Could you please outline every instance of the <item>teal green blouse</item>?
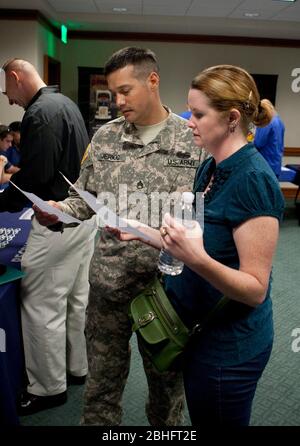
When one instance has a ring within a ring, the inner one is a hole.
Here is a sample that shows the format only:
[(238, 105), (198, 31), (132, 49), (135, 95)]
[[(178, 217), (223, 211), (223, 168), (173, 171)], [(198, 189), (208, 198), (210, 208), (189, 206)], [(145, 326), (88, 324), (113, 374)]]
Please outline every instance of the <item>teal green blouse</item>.
[[(267, 163), (252, 144), (248, 144), (217, 165), (213, 158), (206, 160), (199, 168), (196, 174), (194, 186), (194, 193), (204, 191), (209, 182), (212, 174), (214, 174), (213, 184), (204, 199), (204, 231), (203, 236), (204, 246), (208, 254), (218, 261), (232, 268), (239, 269), (239, 259), (233, 236), (233, 229), (249, 219), (259, 216), (271, 216), (281, 220), (284, 208), (284, 200), (276, 177)], [(194, 339), (193, 346), (199, 359), (206, 363), (223, 366), (237, 365), (252, 358), (261, 352), (272, 343), (273, 337), (272, 306), (270, 297), (271, 281), (270, 277), (269, 288), (264, 302), (255, 308), (232, 300), (219, 315), (212, 325)], [(165, 287), (167, 292), (178, 312), (189, 327), (202, 320), (205, 315), (216, 305), (222, 294), (208, 282), (185, 266), (182, 274), (174, 277), (168, 276), (165, 280)]]

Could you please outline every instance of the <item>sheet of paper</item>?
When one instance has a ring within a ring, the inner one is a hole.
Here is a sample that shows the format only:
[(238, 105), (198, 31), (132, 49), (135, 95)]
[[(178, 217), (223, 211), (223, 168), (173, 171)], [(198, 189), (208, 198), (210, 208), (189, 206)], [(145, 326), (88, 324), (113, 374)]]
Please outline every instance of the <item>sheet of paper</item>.
[(126, 220), (118, 216), (106, 206), (98, 202), (96, 197), (87, 191), (82, 190), (73, 185), (61, 172), (60, 173), (65, 180), (78, 194), (89, 206), (98, 216), (102, 222), (103, 226), (111, 226), (109, 227), (120, 229), (121, 231), (130, 233), (146, 241), (151, 241), (151, 238), (133, 226), (129, 224)]
[(103, 206), (101, 203), (97, 202), (97, 198), (93, 195), (87, 191), (82, 190), (78, 188), (67, 179), (62, 173), (63, 172), (59, 172), (65, 180), (78, 194), (89, 206), (96, 214)]
[(59, 219), (62, 222), (67, 224), (72, 223), (80, 223), (78, 224), (85, 223), (75, 218), (50, 205), (46, 202), (41, 199), (37, 196), (35, 194), (24, 191), (11, 181), (9, 182), (15, 187), (22, 193), (34, 204), (41, 210), (50, 214), (56, 215)]
[(103, 226), (108, 226), (119, 229), (120, 231), (130, 233), (148, 242), (149, 242), (153, 239), (151, 237), (145, 234), (131, 224), (126, 220), (118, 216), (106, 206), (102, 206), (102, 207), (97, 214), (99, 218), (102, 222)]
[(19, 220), (31, 220), (31, 218), (34, 213), (33, 209), (31, 208), (30, 208), (25, 211), (24, 212), (19, 218)]

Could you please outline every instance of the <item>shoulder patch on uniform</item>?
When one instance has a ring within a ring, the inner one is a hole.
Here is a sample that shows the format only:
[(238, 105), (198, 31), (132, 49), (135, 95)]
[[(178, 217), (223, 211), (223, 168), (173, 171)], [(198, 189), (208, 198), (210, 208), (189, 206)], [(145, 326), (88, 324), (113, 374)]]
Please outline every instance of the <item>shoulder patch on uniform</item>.
[(91, 144), (89, 143), (85, 151), (81, 161), (81, 166), (87, 158), (88, 157), (89, 149), (90, 151)]

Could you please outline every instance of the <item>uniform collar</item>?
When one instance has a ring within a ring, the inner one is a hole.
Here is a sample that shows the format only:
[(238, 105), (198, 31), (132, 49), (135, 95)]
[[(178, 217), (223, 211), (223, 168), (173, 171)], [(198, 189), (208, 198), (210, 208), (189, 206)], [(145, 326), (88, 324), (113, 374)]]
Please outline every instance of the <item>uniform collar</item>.
[(153, 141), (146, 145), (144, 145), (138, 135), (138, 132), (134, 124), (127, 122), (124, 118), (124, 131), (121, 137), (121, 141), (124, 142), (137, 145), (142, 149), (138, 156), (143, 156), (149, 153), (159, 150), (165, 140), (169, 142), (163, 147), (170, 151), (174, 144), (175, 140), (175, 124), (174, 115), (172, 114), (171, 109), (166, 106), (163, 106), (169, 113), (164, 127), (157, 135)]

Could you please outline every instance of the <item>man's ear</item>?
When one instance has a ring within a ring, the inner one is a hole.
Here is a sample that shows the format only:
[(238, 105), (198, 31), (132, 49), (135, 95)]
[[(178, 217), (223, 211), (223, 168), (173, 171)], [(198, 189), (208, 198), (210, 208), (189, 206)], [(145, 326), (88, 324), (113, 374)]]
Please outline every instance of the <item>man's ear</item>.
[(17, 83), (20, 79), (20, 78), (17, 72), (12, 70), (13, 71), (11, 71), (7, 74), (10, 75)]
[(155, 72), (151, 72), (148, 78), (148, 81), (152, 90), (156, 89), (159, 85), (159, 75)]

